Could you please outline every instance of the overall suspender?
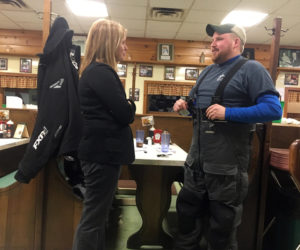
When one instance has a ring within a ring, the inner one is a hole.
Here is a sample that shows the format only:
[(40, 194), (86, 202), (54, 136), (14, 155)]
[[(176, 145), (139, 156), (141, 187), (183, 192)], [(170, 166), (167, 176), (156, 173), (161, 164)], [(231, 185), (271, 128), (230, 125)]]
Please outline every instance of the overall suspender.
[[(245, 64), (248, 60), (244, 58), (243, 58), (237, 62), (229, 71), (220, 83), (212, 99), (211, 105), (214, 104), (221, 104), (223, 100), (223, 96), (224, 90), (226, 86), (231, 79), (234, 75), (240, 68), (243, 64)], [(200, 85), (207, 75), (211, 69), (210, 67), (200, 80), (198, 81), (197, 85), (193, 88), (190, 94), (190, 97), (195, 97), (195, 94), (198, 89)]]
[(223, 100), (224, 89), (230, 80), (234, 75), (240, 68), (243, 65), (247, 62), (247, 59), (243, 58), (237, 62), (230, 70), (223, 79), (216, 90), (215, 94), (212, 98), (211, 106), (213, 104), (221, 104)]

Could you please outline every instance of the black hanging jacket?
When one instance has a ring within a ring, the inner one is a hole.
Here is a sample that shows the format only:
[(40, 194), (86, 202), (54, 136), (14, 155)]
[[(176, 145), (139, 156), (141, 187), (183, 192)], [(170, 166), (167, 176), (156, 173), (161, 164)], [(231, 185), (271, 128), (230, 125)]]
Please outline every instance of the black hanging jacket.
[(72, 45), (73, 30), (69, 30), (69, 26), (64, 18), (58, 17), (54, 22), (42, 54), (40, 56), (38, 71), (38, 112), (34, 129), (29, 143), (24, 156), (19, 164), (15, 179), (20, 182), (27, 183), (34, 178), (41, 168), (46, 165), (50, 158), (67, 154), (76, 154), (77, 149), (80, 138), (81, 124), (82, 124), (77, 90), (78, 84), (78, 70), (80, 59), (80, 47)]

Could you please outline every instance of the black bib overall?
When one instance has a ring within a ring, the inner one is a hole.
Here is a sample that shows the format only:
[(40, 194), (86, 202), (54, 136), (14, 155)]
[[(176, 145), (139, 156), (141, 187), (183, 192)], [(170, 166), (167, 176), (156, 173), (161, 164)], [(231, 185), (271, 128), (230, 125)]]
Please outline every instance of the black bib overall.
[[(235, 233), (237, 226), (241, 223), (242, 207), (242, 202), (246, 196), (248, 187), (248, 176), (247, 171), (249, 163), (251, 131), (253, 130), (253, 125), (223, 121), (212, 121), (207, 119), (205, 115), (205, 110), (195, 109), (193, 113), (193, 135), (191, 147), (185, 165), (185, 170), (184, 185), (178, 196), (177, 203), (177, 208), (179, 228), (178, 237), (175, 246), (175, 250), (199, 250), (199, 243), (204, 231), (209, 245), (209, 249), (218, 250), (238, 249), (235, 237)], [(222, 97), (224, 88), (223, 89), (220, 96)]]

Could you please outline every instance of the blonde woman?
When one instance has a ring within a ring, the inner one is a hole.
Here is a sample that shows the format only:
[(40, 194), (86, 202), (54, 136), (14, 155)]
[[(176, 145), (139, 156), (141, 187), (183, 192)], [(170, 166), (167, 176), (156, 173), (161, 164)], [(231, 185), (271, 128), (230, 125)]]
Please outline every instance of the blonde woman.
[(105, 221), (108, 215), (109, 211), (117, 184), (121, 165), (130, 163), (134, 161), (134, 150), (132, 133), (129, 124), (133, 122), (136, 108), (133, 102), (127, 99), (124, 89), (116, 72), (117, 62), (125, 59), (127, 49), (126, 40), (126, 36), (127, 30), (120, 24), (116, 22), (108, 20), (97, 20), (92, 24), (87, 38), (85, 54), (80, 70), (79, 94), (81, 109), (83, 117), (83, 128), (81, 141), (78, 150), (78, 156), (81, 162), (81, 166), (84, 173), (86, 188), (83, 211), (74, 239), (73, 250), (101, 250), (105, 249)]

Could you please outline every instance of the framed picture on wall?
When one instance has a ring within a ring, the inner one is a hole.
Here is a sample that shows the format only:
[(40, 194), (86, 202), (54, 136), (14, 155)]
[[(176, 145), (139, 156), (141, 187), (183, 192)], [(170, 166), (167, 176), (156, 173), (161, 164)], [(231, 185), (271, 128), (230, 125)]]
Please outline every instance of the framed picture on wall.
[(32, 73), (32, 59), (24, 58), (20, 58), (20, 72), (28, 73)]
[(197, 68), (189, 68), (185, 70), (185, 80), (196, 80), (198, 77), (199, 73), (199, 69)]
[(255, 58), (255, 52), (254, 48), (245, 48), (242, 54), (242, 56), (243, 56), (248, 59), (254, 60)]
[(294, 49), (287, 49), (281, 48), (279, 51), (279, 67), (300, 67), (300, 50)]
[(7, 70), (8, 66), (8, 59), (6, 58), (0, 58), (0, 70)]
[(153, 66), (147, 65), (140, 65), (139, 72), (139, 76), (142, 77), (152, 77), (153, 73)]
[(160, 61), (172, 61), (173, 59), (174, 52), (174, 48), (173, 44), (165, 43), (159, 43), (157, 49), (157, 60)]
[[(134, 102), (135, 101), (139, 101), (140, 91), (140, 89), (139, 88), (135, 88)], [(132, 88), (129, 88), (129, 98), (133, 99), (132, 98)]]
[(117, 73), (119, 76), (120, 77), (126, 77), (127, 75), (127, 64), (117, 64), (117, 71), (118, 69)]
[(299, 74), (293, 74), (287, 73), (286, 75), (285, 73), (284, 85), (291, 85), (295, 86), (299, 84), (298, 83)]
[(175, 76), (176, 68), (175, 66), (165, 66), (164, 77), (165, 80), (175, 80)]

